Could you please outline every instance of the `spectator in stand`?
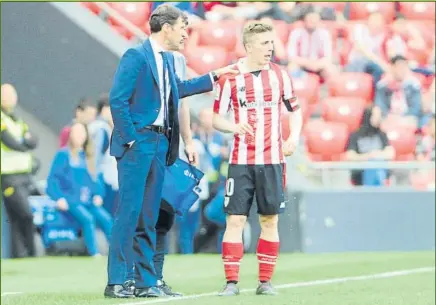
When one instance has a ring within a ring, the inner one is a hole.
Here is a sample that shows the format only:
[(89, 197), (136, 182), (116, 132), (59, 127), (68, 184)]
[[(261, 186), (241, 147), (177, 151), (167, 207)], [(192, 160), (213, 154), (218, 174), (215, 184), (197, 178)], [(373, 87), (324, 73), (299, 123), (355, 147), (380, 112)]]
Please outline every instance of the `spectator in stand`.
[(314, 11), (310, 11), (304, 17), (304, 26), (300, 28), (296, 28), (291, 32), (288, 44), (288, 57), (290, 62), (288, 66), (293, 76), (296, 77), (300, 76), (302, 71), (305, 71), (311, 73), (315, 73), (326, 79), (336, 74), (336, 68), (333, 63), (333, 55), (332, 38), (328, 30), (320, 26), (320, 14)]
[[(394, 148), (389, 143), (387, 135), (380, 128), (381, 118), (381, 114), (379, 109), (375, 107), (366, 109), (363, 114), (361, 127), (353, 133), (350, 136), (345, 155), (345, 159), (348, 161), (361, 161), (365, 162), (370, 161), (384, 161), (394, 159), (395, 155)], [(351, 181), (355, 185), (362, 185), (379, 186), (384, 184), (388, 176), (388, 173), (386, 169), (367, 169), (365, 170), (356, 170), (352, 171)]]
[(416, 151), (416, 157), (418, 161), (435, 161), (435, 126), (436, 118), (434, 113), (428, 124), (427, 123), (428, 132), (427, 130), (427, 135), (424, 135), (420, 140), (417, 146)]
[(401, 116), (407, 118), (405, 122), (409, 125), (417, 127), (421, 118), (421, 106), (422, 102), (421, 89), (421, 85), (418, 79), (414, 77), (409, 68), (406, 58), (400, 55), (396, 55), (391, 61), (390, 73), (385, 76), (377, 85), (375, 99), (375, 105), (381, 110), (383, 118), (389, 115)]
[(113, 128), (113, 123), (109, 103), (109, 98), (106, 93), (99, 98), (97, 106), (98, 115), (97, 119), (92, 122), (88, 125), (90, 136), (94, 145), (94, 149), (97, 172), (102, 174), (105, 186), (104, 208), (113, 215), (118, 191), (117, 166), (115, 158), (109, 155), (109, 149), (110, 139)]
[(385, 22), (383, 15), (379, 12), (374, 12), (368, 17), (367, 24), (356, 24), (351, 35), (352, 48), (349, 54), (349, 63), (345, 70), (349, 72), (364, 72), (372, 75), (375, 86), (381, 78), (384, 72), (389, 70), (388, 62), (385, 60), (383, 52), (383, 43), (386, 37)]
[(71, 123), (65, 126), (61, 131), (59, 138), (59, 147), (65, 147), (68, 142), (70, 129), (73, 124), (77, 122), (82, 123), (86, 125), (96, 119), (97, 110), (96, 107), (92, 104), (90, 100), (86, 98), (82, 98), (79, 103), (76, 107), (75, 112), (75, 116)]
[(435, 78), (433, 78), (433, 81), (430, 87), (423, 95), (422, 111), (423, 115), (421, 122), (422, 126), (426, 125), (435, 114), (436, 107), (435, 86)]
[(69, 136), (68, 145), (57, 152), (53, 161), (49, 175), (47, 179), (47, 195), (56, 203), (59, 210), (70, 213), (82, 226), (85, 243), (90, 256), (99, 256), (95, 231), (98, 224), (109, 240), (112, 227), (112, 218), (108, 212), (102, 207), (104, 194), (104, 183), (101, 175), (98, 174), (86, 126), (81, 123), (76, 123), (72, 125)]

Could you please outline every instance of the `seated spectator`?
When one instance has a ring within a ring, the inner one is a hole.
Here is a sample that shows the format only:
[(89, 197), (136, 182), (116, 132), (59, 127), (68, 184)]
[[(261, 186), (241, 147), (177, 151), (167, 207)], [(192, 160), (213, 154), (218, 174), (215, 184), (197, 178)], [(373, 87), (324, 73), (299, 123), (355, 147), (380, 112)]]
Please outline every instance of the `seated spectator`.
[(427, 125), (428, 130), (426, 135), (423, 136), (418, 143), (416, 150), (416, 157), (418, 161), (435, 161), (435, 124), (436, 118), (435, 120), (435, 115), (434, 113), (432, 117), (430, 120)]
[(422, 125), (426, 125), (435, 114), (436, 102), (435, 93), (436, 95), (435, 86), (435, 78), (433, 78), (433, 81), (430, 87), (423, 95), (422, 112), (423, 112)]
[[(394, 148), (389, 143), (387, 135), (380, 128), (381, 118), (381, 114), (379, 109), (375, 107), (373, 108), (369, 108), (364, 111), (361, 127), (353, 133), (350, 136), (345, 155), (345, 159), (348, 161), (384, 161), (394, 159), (395, 155)], [(364, 170), (353, 170), (351, 178), (354, 185), (365, 185), (378, 186), (383, 185), (388, 177), (388, 171), (385, 169), (368, 169)]]
[(384, 58), (382, 46), (386, 36), (385, 25), (385, 21), (383, 15), (379, 12), (374, 12), (368, 17), (367, 24), (356, 24), (351, 35), (352, 48), (349, 54), (349, 63), (345, 70), (349, 72), (363, 72), (373, 75), (374, 87), (381, 78), (384, 72), (389, 71), (389, 67), (388, 63)]
[(296, 28), (291, 32), (288, 44), (289, 69), (294, 76), (299, 75), (302, 70), (310, 73), (315, 73), (327, 79), (336, 73), (336, 69), (333, 63), (333, 55), (332, 38), (328, 30), (321, 27), (320, 24), (320, 15), (313, 11), (306, 14), (304, 18), (304, 26), (300, 28)]
[[(417, 161), (435, 162), (435, 140), (436, 142), (435, 130), (436, 118), (434, 114), (427, 125), (428, 130), (428, 134), (422, 137), (418, 143), (416, 150), (416, 157)], [(427, 169), (422, 169), (417, 171), (412, 174), (412, 184), (415, 180), (415, 186), (424, 189), (435, 189), (435, 173), (434, 168), (429, 170)]]
[(95, 163), (86, 128), (82, 123), (75, 123), (71, 128), (67, 147), (59, 149), (55, 156), (51, 168), (47, 181), (47, 194), (52, 200), (56, 202), (58, 209), (69, 213), (81, 224), (84, 238), (87, 249), (90, 256), (99, 256), (96, 237), (96, 224), (100, 226), (109, 240), (112, 227), (112, 219), (109, 213), (102, 207), (104, 192), (104, 185), (102, 177), (96, 173)]
[(377, 84), (375, 98), (375, 105), (380, 108), (383, 118), (390, 115), (406, 117), (409, 125), (416, 127), (421, 117), (421, 105), (422, 101), (420, 81), (412, 75), (405, 57), (398, 55), (391, 60), (391, 64), (390, 73), (388, 74)]
[(113, 128), (113, 123), (109, 103), (109, 99), (106, 93), (99, 98), (97, 105), (98, 116), (97, 119), (90, 123), (88, 126), (90, 136), (94, 145), (95, 160), (97, 169), (97, 172), (102, 174), (105, 186), (104, 208), (112, 214), (115, 212), (116, 203), (115, 205), (119, 187), (118, 184), (117, 163), (114, 157), (110, 156), (109, 151), (110, 139)]
[(404, 15), (398, 14), (392, 24), (391, 29), (385, 39), (384, 44), (386, 60), (388, 60), (398, 55), (406, 56), (409, 49), (421, 50), (426, 48), (426, 44), (421, 34), (412, 24), (407, 22), (407, 20)]
[(96, 118), (97, 110), (94, 105), (92, 105), (90, 99), (82, 98), (79, 103), (76, 107), (75, 112), (75, 116), (71, 123), (65, 126), (61, 131), (59, 138), (59, 147), (65, 147), (68, 141), (71, 125), (77, 122), (82, 123), (86, 125), (92, 121)]

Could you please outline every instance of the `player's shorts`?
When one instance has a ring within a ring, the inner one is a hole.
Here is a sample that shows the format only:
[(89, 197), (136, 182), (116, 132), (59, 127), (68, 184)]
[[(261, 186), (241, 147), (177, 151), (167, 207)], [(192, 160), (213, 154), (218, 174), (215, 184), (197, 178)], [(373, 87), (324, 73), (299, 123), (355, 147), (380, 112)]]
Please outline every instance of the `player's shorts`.
[(258, 214), (263, 215), (276, 215), (282, 213), (285, 208), (285, 198), (284, 191), (285, 181), (284, 177), (285, 165), (281, 164), (255, 165), (243, 165), (229, 164), (228, 177), (226, 183), (226, 193), (224, 203), (224, 209), (227, 215), (243, 215), (248, 216), (255, 195), (258, 208)]

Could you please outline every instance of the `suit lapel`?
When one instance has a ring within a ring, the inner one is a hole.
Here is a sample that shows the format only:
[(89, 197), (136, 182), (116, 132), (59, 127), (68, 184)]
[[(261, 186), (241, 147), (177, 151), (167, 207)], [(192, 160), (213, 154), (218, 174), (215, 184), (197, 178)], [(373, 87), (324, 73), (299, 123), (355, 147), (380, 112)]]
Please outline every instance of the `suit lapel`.
[(158, 74), (156, 61), (153, 50), (150, 42), (148, 38), (144, 43), (143, 46), (146, 52), (145, 53), (146, 56), (148, 60), (149, 65), (150, 65), (153, 76), (156, 83), (159, 88), (159, 79)]

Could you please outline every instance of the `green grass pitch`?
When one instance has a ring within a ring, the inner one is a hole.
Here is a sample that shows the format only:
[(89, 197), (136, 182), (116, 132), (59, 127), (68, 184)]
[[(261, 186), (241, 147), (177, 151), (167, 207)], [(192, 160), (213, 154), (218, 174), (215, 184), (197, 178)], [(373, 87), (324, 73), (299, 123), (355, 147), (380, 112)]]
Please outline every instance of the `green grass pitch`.
[(139, 299), (125, 300), (103, 299), (103, 294), (106, 278), (106, 258), (85, 258), (51, 257), (33, 259), (1, 260), (1, 305), (105, 305), (132, 304), (136, 305), (157, 304), (198, 305), (378, 305), (435, 305), (435, 252), (412, 252), (410, 253), (357, 253), (309, 255), (305, 254), (282, 254), (279, 259), (273, 282), (279, 289), (279, 295), (271, 297), (253, 295), (257, 284), (257, 264), (255, 255), (245, 255), (241, 268), (241, 278), (240, 287), (245, 290), (239, 297), (221, 298), (214, 295), (223, 287), (223, 270), (220, 257), (216, 255), (168, 256), (165, 271), (166, 279), (175, 290), (185, 293), (189, 297), (180, 299)]

